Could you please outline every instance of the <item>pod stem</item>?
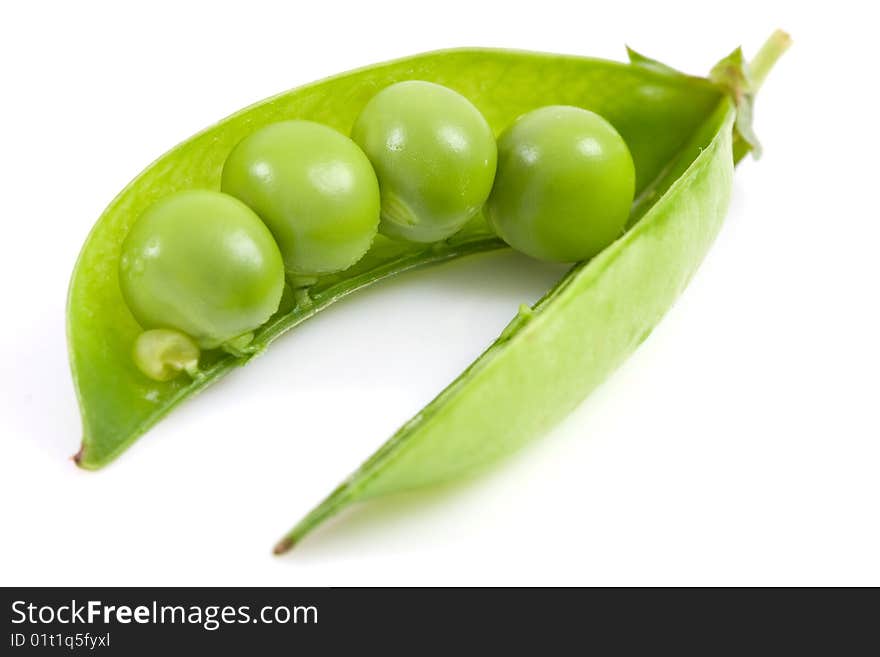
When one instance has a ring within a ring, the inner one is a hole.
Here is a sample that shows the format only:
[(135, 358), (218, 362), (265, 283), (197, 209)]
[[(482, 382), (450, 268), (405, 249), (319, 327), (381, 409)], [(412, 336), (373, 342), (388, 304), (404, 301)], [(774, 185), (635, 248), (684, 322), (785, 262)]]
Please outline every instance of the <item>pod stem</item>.
[(765, 42), (749, 63), (749, 71), (751, 79), (751, 90), (753, 94), (759, 90), (770, 71), (781, 56), (790, 46), (792, 42), (790, 35), (781, 29), (777, 29)]

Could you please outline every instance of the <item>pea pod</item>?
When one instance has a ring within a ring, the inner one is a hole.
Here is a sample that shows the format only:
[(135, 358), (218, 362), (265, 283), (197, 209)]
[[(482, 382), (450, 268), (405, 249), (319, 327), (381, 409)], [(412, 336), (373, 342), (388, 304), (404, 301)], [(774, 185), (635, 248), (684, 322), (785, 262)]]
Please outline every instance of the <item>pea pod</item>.
[[(121, 243), (136, 218), (155, 201), (179, 190), (219, 189), (223, 162), (239, 141), (261, 126), (290, 118), (317, 121), (347, 134), (362, 106), (381, 89), (401, 80), (418, 79), (445, 85), (464, 95), (482, 111), (496, 135), (520, 114), (548, 104), (583, 106), (607, 118), (626, 140), (635, 163), (637, 198), (630, 223), (645, 219), (599, 257), (572, 270), (535, 308), (521, 313), (499, 340), (467, 372), (402, 430), (280, 544), (282, 550), (341, 507), (368, 497), (444, 479), (492, 460), (556, 421), (638, 343), (683, 286), (717, 229), (729, 190), (731, 127), (737, 116), (728, 99), (744, 91), (745, 82), (730, 73), (742, 70), (735, 62), (710, 79), (687, 76), (634, 54), (628, 64), (579, 57), (494, 50), (470, 49), (428, 53), (348, 73), (281, 94), (239, 112), (177, 146), (148, 167), (114, 199), (93, 228), (75, 266), (69, 290), (67, 328), (72, 371), (83, 419), (83, 442), (75, 461), (90, 470), (106, 465), (175, 406), (262, 351), (279, 336), (350, 292), (409, 269), (503, 247), (479, 215), (450, 239), (431, 245), (396, 242), (379, 235), (367, 255), (347, 271), (318, 277), (308, 296), (286, 294), (277, 313), (254, 334), (252, 354), (206, 353), (200, 363), (200, 377), (160, 382), (146, 379), (132, 363), (131, 348), (141, 330), (122, 298), (118, 277)], [(669, 276), (641, 294), (652, 302), (641, 309), (614, 301), (610, 293), (624, 287), (627, 271), (634, 277), (639, 252), (646, 258), (647, 269)], [(540, 396), (529, 398), (518, 381), (551, 369), (557, 364), (552, 404)], [(681, 241), (669, 255), (654, 264), (650, 245), (665, 225), (673, 233), (681, 223)], [(496, 410), (474, 415), (475, 402), (482, 397), (493, 404), (516, 404), (517, 431), (499, 439), (508, 421)], [(539, 345), (540, 367), (522, 378), (530, 344)], [(474, 421), (472, 425), (440, 445), (441, 428)], [(574, 350), (585, 370), (567, 380)], [(625, 339), (615, 331), (621, 327), (640, 328)], [(736, 132), (740, 157), (750, 147)], [(600, 317), (583, 317), (586, 308), (601, 309)], [(574, 332), (569, 321), (586, 322)], [(492, 393), (490, 382), (501, 382)]]

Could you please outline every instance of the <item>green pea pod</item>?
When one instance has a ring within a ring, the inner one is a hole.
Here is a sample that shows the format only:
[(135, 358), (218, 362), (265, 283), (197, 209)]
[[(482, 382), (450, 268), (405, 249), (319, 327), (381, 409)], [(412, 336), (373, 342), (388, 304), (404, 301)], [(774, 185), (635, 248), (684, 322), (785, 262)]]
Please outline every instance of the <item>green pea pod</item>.
[[(176, 405), (260, 352), (279, 336), (338, 299), (362, 287), (406, 270), (504, 246), (491, 232), (480, 215), (452, 238), (434, 245), (405, 244), (379, 236), (366, 256), (350, 270), (318, 278), (307, 296), (286, 294), (278, 313), (254, 334), (255, 353), (236, 355), (210, 351), (202, 357), (199, 377), (159, 382), (145, 378), (132, 362), (131, 348), (140, 330), (122, 298), (117, 274), (121, 242), (140, 213), (159, 198), (185, 189), (219, 189), (222, 164), (234, 145), (257, 128), (281, 120), (297, 118), (320, 122), (347, 133), (363, 105), (380, 89), (400, 80), (419, 79), (446, 85), (467, 97), (483, 112), (496, 134), (522, 113), (551, 103), (586, 107), (606, 117), (628, 142), (636, 168), (637, 197), (631, 223), (650, 212), (652, 219), (668, 204), (664, 193), (688, 186), (680, 207), (701, 200), (696, 181), (688, 185), (690, 174), (705, 157), (694, 157), (706, 144), (714, 154), (725, 147), (722, 135), (734, 115), (727, 99), (743, 93), (743, 79), (730, 74), (734, 66), (718, 70), (717, 80), (686, 76), (636, 55), (630, 65), (579, 57), (492, 50), (467, 49), (423, 54), (345, 74), (287, 92), (239, 112), (172, 149), (135, 178), (106, 209), (89, 235), (74, 269), (69, 292), (67, 328), (72, 371), (83, 420), (83, 443), (75, 461), (90, 470), (107, 464)], [(534, 396), (517, 411), (530, 417), (510, 440), (496, 440), (508, 423), (499, 410), (482, 414), (435, 458), (404, 475), (398, 469), (411, 460), (403, 454), (427, 454), (443, 418), (461, 414), (462, 398), (503, 363), (515, 364), (519, 345), (540, 326), (546, 326), (544, 365), (560, 364), (556, 385), (561, 385), (572, 350), (570, 334), (576, 331), (585, 359), (613, 328), (610, 318), (625, 311), (607, 309), (609, 325), (594, 334), (563, 321), (570, 297), (615, 254), (641, 234), (641, 224), (606, 253), (569, 273), (535, 309), (517, 319), (488, 353), (386, 445), (283, 542), (283, 548), (340, 507), (372, 495), (440, 480), (479, 465), (512, 447), (562, 415), (629, 351), (609, 343), (602, 361), (590, 366), (596, 371), (574, 377), (549, 406)], [(495, 393), (498, 401), (519, 399), (517, 388), (500, 385)], [(780, 50), (781, 37), (773, 38), (768, 52)], [(696, 250), (678, 257), (697, 262)], [(659, 318), (658, 310), (645, 325), (645, 330)], [(517, 375), (500, 373), (502, 384)], [(493, 420), (500, 420), (496, 431), (486, 429)], [(563, 339), (562, 323), (568, 326), (569, 340)], [(729, 187), (729, 180), (718, 180), (721, 189)], [(465, 436), (479, 437), (468, 445)]]
[[(760, 52), (750, 74), (738, 50), (715, 66), (711, 77), (728, 93), (716, 98), (674, 151), (656, 176), (646, 182), (641, 150), (632, 151), (643, 181), (630, 218), (630, 230), (598, 256), (573, 268), (559, 283), (531, 308), (524, 306), (498, 339), (455, 381), (406, 424), (276, 545), (275, 553), (286, 552), (323, 521), (349, 505), (380, 496), (447, 481), (490, 464), (552, 427), (576, 406), (644, 341), (690, 280), (717, 235), (727, 211), (735, 162), (757, 145), (749, 123), (742, 123), (741, 113), (745, 106), (750, 120), (754, 92), (773, 63), (790, 42), (787, 35), (777, 31)], [(631, 64), (701, 90), (703, 83), (630, 51)], [(644, 87), (617, 96), (620, 103), (640, 103), (653, 92)]]

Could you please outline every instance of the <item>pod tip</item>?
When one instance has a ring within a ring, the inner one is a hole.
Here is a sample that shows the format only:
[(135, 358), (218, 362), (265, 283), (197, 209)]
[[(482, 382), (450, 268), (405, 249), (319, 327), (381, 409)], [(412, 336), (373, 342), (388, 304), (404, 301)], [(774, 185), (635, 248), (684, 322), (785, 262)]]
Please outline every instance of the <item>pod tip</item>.
[(280, 555), (285, 553), (292, 549), (295, 544), (295, 540), (289, 537), (285, 537), (285, 538), (278, 542), (273, 549), (273, 554)]
[(87, 450), (85, 442), (83, 442), (80, 447), (80, 448), (71, 458), (75, 465), (81, 469), (87, 471), (94, 471), (100, 469), (106, 462), (95, 462), (94, 457), (91, 450)]

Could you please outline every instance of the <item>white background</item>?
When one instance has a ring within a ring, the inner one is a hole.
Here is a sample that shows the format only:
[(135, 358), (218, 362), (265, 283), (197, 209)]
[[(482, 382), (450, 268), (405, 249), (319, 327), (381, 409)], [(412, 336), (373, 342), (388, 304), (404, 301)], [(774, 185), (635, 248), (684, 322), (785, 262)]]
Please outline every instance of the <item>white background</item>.
[[(186, 585), (531, 584), (880, 584), (880, 499), (878, 187), (877, 94), (873, 21), (854, 3), (712, 3), (456, 2), (215, 2), (174, 2), (145, 3), (4, 3), (0, 9), (2, 242), (2, 376), (0, 380), (0, 584)], [(562, 272), (511, 254), (479, 257), (399, 278), (348, 299), (285, 337), (263, 357), (178, 409), (110, 467), (95, 474), (78, 470), (69, 459), (79, 444), (79, 418), (67, 364), (64, 324), (66, 288), (77, 253), (95, 218), (126, 182), (166, 149), (225, 115), (266, 96), (347, 69), (434, 48), (467, 45), (498, 46), (623, 58), (624, 44), (690, 72), (702, 73), (739, 43), (752, 53), (777, 25), (790, 31), (796, 42), (762, 89), (755, 118), (767, 154), (739, 167), (727, 225), (692, 285), (650, 338), (616, 375), (554, 431), (480, 478), (441, 490), (375, 503), (333, 521), (284, 559), (269, 554), (275, 540), (482, 351), (523, 302), (533, 302)]]

